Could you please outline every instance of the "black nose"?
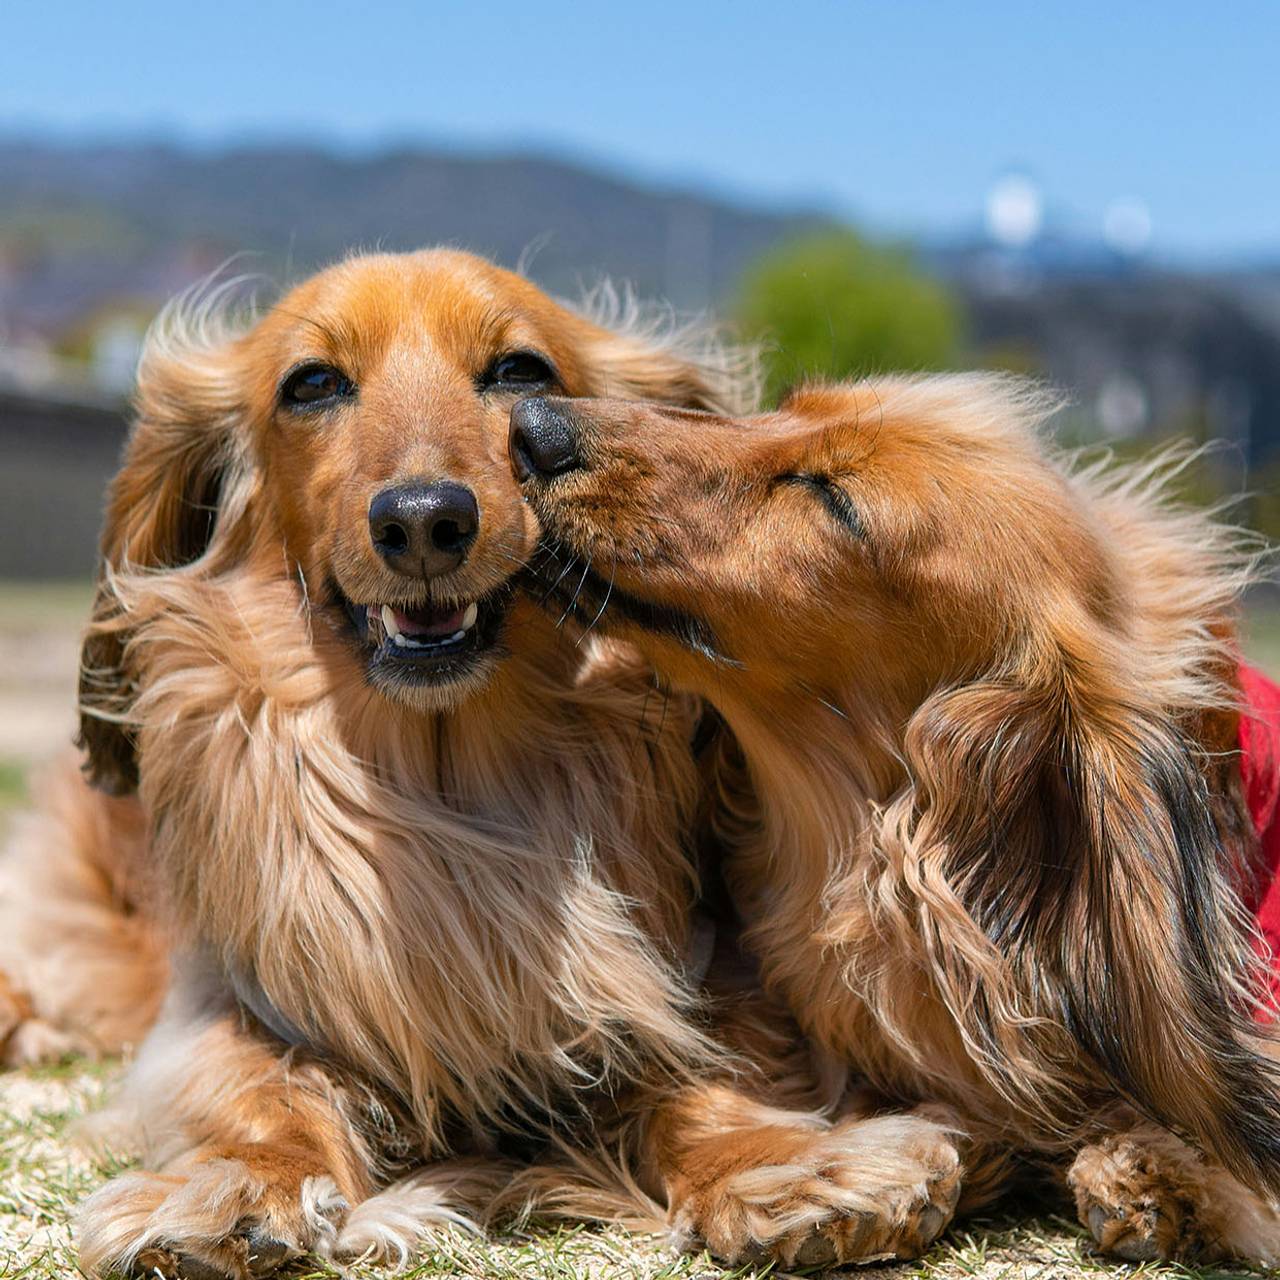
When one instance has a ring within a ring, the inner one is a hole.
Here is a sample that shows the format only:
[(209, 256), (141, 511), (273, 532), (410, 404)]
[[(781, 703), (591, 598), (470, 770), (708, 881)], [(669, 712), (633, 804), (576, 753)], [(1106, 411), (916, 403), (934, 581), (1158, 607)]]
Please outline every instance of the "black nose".
[(566, 401), (542, 397), (530, 397), (518, 401), (510, 410), (509, 453), (517, 479), (523, 482), (535, 476), (547, 478), (577, 469), (582, 465), (576, 424)]
[(479, 509), (473, 492), (462, 484), (447, 482), (413, 483), (386, 489), (376, 495), (370, 504), (368, 520), (373, 545), (385, 562), (396, 572), (413, 577), (434, 577), (443, 575), (459, 567), (464, 560), (479, 528)]

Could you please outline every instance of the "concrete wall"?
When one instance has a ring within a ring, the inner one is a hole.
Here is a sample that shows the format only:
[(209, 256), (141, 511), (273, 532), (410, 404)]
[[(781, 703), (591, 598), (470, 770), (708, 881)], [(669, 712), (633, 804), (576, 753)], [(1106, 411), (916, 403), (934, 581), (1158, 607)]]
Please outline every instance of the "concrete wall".
[(46, 400), (0, 390), (0, 579), (87, 579), (93, 574), (105, 487), (117, 465), (127, 429), (123, 410)]

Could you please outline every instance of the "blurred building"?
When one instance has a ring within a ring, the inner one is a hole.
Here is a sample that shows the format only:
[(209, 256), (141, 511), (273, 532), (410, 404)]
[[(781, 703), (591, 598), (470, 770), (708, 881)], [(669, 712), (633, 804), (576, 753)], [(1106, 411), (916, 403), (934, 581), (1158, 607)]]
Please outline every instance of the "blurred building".
[(119, 401), (80, 394), (52, 394), (48, 389), (36, 394), (0, 387), (0, 497), (0, 579), (87, 579), (93, 571), (106, 482), (117, 465), (126, 430), (123, 406)]

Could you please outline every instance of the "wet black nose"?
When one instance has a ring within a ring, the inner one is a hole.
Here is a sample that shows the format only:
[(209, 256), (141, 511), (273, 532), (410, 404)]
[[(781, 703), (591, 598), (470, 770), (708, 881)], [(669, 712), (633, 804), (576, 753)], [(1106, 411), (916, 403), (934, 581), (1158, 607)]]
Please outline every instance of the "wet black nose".
[(577, 426), (566, 401), (542, 397), (530, 397), (518, 401), (510, 410), (509, 453), (517, 480), (523, 482), (534, 477), (549, 478), (582, 467)]
[(411, 577), (437, 577), (452, 571), (462, 564), (479, 528), (479, 510), (474, 493), (462, 484), (446, 481), (433, 483), (412, 483), (383, 490), (371, 502), (368, 519), (373, 545), (388, 566), (397, 572)]

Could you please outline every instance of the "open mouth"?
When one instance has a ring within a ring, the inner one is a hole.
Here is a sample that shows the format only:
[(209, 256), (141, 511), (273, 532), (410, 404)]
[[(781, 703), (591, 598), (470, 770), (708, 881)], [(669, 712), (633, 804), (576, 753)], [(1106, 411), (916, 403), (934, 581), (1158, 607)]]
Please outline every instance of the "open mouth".
[(386, 602), (358, 604), (349, 600), (335, 586), (334, 590), (367, 657), (367, 672), (374, 683), (442, 685), (464, 678), (497, 646), (514, 589), (508, 584), (476, 601), (441, 603)]

